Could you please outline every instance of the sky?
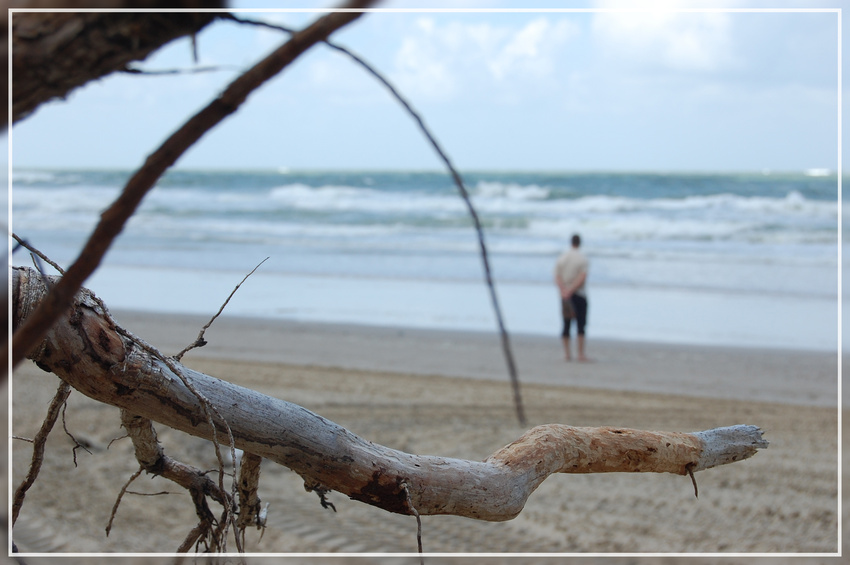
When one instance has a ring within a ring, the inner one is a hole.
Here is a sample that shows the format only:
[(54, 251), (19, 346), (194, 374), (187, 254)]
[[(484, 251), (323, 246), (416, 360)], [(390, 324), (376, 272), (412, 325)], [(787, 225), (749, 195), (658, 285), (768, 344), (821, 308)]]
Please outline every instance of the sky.
[[(331, 38), (359, 54), (389, 79), (412, 104), (460, 170), (771, 171), (837, 170), (839, 164), (838, 15), (834, 12), (672, 11), (668, 8), (752, 8), (800, 6), (801, 2), (558, 2), (551, 5), (596, 11), (578, 12), (432, 11), (447, 4), (395, 1), (378, 4), (386, 10), (426, 7), (419, 11), (369, 12)], [(177, 162), (178, 169), (441, 169), (441, 164), (411, 119), (377, 81), (343, 55), (319, 45), (251, 96), (240, 110), (209, 133)], [(189, 117), (204, 106), (235, 77), (286, 39), (281, 33), (219, 21), (197, 36), (197, 64), (188, 40), (176, 41), (138, 66), (147, 70), (189, 69), (196, 65), (218, 67), (214, 72), (156, 76), (114, 75), (80, 88), (63, 101), (51, 102), (11, 129), (12, 167), (134, 169)], [(299, 28), (316, 18), (316, 13), (244, 13), (254, 18)], [(264, 8), (260, 1), (231, 1), (231, 9)], [(512, 7), (511, 3), (465, 2), (475, 9)], [(334, 7), (331, 2), (301, 2), (303, 8)], [(801, 5), (815, 7), (836, 5), (812, 1)]]

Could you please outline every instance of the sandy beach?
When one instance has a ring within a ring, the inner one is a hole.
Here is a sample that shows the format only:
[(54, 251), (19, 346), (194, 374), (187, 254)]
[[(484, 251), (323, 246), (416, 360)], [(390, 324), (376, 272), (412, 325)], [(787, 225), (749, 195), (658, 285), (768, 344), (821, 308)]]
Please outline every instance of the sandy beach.
[[(811, 562), (826, 562), (838, 551), (837, 358), (831, 353), (707, 347), (589, 340), (590, 364), (564, 363), (558, 339), (512, 336), (529, 426), (554, 422), (580, 426), (620, 426), (654, 430), (693, 431), (736, 424), (761, 426), (771, 446), (747, 461), (698, 473), (699, 499), (687, 476), (641, 474), (557, 475), (543, 482), (517, 519), (497, 524), (450, 516), (423, 517), (423, 546), (427, 553), (763, 553), (808, 554)], [(500, 343), (497, 335), (302, 323), (222, 317), (205, 333), (209, 344), (186, 355), (183, 363), (197, 370), (303, 406), (372, 441), (409, 452), (481, 460), (525, 432), (517, 423)], [(73, 444), (60, 427), (50, 437), (45, 464), (15, 527), (15, 540), (21, 551), (57, 553), (173, 552), (196, 521), (188, 496), (166, 480), (142, 475), (130, 490), (157, 496), (126, 495), (108, 538), (104, 530), (120, 487), (138, 467), (130, 445), (119, 426), (118, 410), (74, 393), (69, 400), (64, 424), (90, 450), (72, 452)], [(322, 508), (315, 494), (305, 492), (300, 478), (286, 468), (264, 463), (259, 496), (269, 505), (267, 530), (247, 533), (251, 553), (415, 553), (416, 523), (413, 517), (390, 514), (331, 492), (336, 512)], [(13, 436), (34, 437), (58, 380), (27, 361), (13, 374)], [(117, 311), (118, 323), (170, 355), (194, 340), (206, 318)], [(211, 445), (159, 425), (158, 436), (169, 455), (204, 469), (217, 467)], [(13, 486), (26, 474), (32, 444), (15, 439), (12, 452)]]

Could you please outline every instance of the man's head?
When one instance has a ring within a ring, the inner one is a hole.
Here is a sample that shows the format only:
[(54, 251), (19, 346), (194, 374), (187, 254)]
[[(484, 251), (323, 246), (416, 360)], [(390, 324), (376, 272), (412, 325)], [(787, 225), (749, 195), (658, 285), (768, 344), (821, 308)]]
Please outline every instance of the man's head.
[(581, 239), (579, 235), (578, 234), (574, 234), (571, 239), (572, 247), (576, 248), (580, 247), (581, 243)]

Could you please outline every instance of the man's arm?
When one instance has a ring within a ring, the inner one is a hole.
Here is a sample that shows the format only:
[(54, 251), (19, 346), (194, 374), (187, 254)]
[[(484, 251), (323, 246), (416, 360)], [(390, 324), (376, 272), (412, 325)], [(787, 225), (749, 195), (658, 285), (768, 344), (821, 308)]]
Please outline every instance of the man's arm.
[(568, 288), (562, 277), (561, 278), (560, 269), (556, 269), (554, 276), (555, 282), (559, 290), (561, 297), (565, 299), (570, 295), (567, 294)]
[(563, 285), (561, 282), (559, 285), (561, 289), (561, 293), (563, 298), (568, 298), (585, 282), (587, 275), (587, 271), (583, 271), (575, 278), (569, 286)]

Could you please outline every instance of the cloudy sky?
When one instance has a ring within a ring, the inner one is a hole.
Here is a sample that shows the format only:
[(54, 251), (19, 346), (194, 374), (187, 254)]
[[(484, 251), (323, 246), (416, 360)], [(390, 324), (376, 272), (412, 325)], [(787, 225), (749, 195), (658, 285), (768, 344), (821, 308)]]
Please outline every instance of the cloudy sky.
[[(414, 11), (368, 13), (332, 38), (361, 55), (391, 80), (421, 114), (459, 169), (580, 170), (795, 171), (838, 168), (838, 17), (835, 12), (623, 11), (619, 7), (701, 7), (697, 2), (598, 2), (555, 2), (555, 6), (609, 10), (574, 12), (476, 12)], [(441, 165), (410, 119), (377, 82), (344, 56), (318, 46), (251, 97), (243, 108), (209, 134), (178, 162), (178, 167), (240, 169), (438, 169)], [(278, 33), (221, 21), (198, 36), (198, 65), (220, 67), (217, 72), (156, 76), (112, 76), (77, 91), (64, 101), (52, 103), (13, 128), (12, 161), (15, 167), (71, 167), (134, 168), (190, 115), (201, 108), (243, 70), (285, 39)], [(142, 64), (148, 70), (193, 67), (189, 41), (178, 41)], [(245, 16), (300, 27), (317, 16), (309, 13), (253, 13)], [(763, 6), (752, 1), (707, 4), (736, 9)], [(262, 2), (230, 2), (233, 8), (264, 7)], [(387, 1), (381, 8), (408, 8), (411, 2)], [(511, 7), (484, 1), (465, 5), (481, 8)], [(303, 7), (332, 7), (332, 2), (302, 2)]]

